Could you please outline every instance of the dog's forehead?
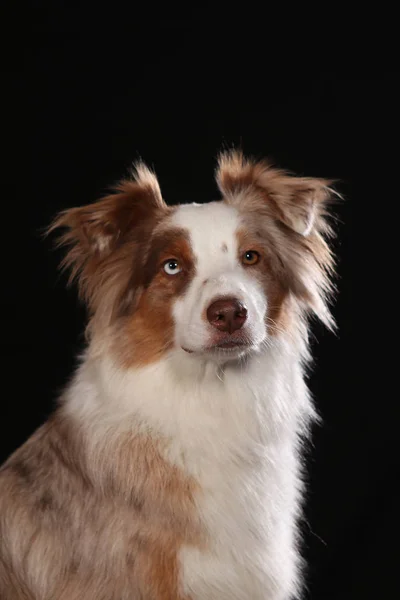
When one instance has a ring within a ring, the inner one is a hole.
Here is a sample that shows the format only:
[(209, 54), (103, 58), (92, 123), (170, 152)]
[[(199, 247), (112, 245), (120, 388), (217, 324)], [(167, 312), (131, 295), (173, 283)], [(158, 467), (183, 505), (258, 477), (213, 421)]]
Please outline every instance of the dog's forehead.
[(182, 228), (188, 232), (193, 253), (199, 260), (212, 256), (215, 258), (221, 255), (236, 255), (237, 245), (237, 234), (240, 224), (240, 220), (238, 212), (235, 208), (219, 201), (203, 204), (189, 204), (179, 206), (175, 212), (172, 218), (173, 225)]

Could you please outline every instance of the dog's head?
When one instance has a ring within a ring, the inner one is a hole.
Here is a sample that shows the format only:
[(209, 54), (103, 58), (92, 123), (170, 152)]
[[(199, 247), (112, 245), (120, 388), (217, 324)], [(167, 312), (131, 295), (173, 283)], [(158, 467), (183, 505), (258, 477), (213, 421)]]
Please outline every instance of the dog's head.
[(113, 194), (91, 205), (70, 209), (61, 214), (51, 228), (67, 228), (60, 241), (70, 247), (63, 264), (71, 268), (71, 280), (77, 278), (81, 294), (90, 310), (90, 333), (98, 339), (107, 339), (127, 366), (145, 364), (155, 361), (174, 348), (193, 355), (221, 360), (231, 359), (260, 349), (291, 326), (294, 317), (312, 311), (329, 326), (332, 322), (324, 300), (330, 288), (328, 276), (332, 268), (332, 257), (324, 238), (330, 232), (324, 216), (329, 195), (328, 182), (320, 179), (292, 177), (264, 162), (246, 161), (238, 151), (220, 155), (216, 176), (223, 200), (199, 205), (191, 204), (169, 207), (163, 201), (156, 177), (143, 164), (137, 165), (134, 179), (122, 181)]

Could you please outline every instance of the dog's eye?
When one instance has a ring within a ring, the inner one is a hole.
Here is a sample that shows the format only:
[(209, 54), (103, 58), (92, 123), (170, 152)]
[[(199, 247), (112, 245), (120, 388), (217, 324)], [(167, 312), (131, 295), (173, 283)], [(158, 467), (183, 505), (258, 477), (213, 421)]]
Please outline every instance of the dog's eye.
[(170, 259), (164, 263), (164, 271), (169, 275), (175, 275), (182, 271), (178, 261), (174, 259)]
[(242, 263), (245, 265), (250, 266), (254, 265), (259, 261), (260, 257), (259, 253), (258, 252), (253, 250), (248, 250), (250, 251), (245, 252), (242, 257)]

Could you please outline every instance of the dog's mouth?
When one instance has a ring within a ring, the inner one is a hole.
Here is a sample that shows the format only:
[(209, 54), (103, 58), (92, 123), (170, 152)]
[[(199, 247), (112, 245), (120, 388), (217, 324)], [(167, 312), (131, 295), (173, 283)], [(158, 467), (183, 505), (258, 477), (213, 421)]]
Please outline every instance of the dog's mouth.
[(228, 341), (221, 342), (217, 344), (210, 347), (211, 350), (215, 348), (218, 349), (228, 350), (249, 346), (248, 342), (240, 340), (226, 340)]
[[(228, 339), (214, 343), (199, 350), (196, 352), (217, 352), (221, 351), (226, 352), (233, 352), (240, 350), (244, 350), (252, 346), (249, 340), (241, 339)], [(197, 351), (193, 350), (183, 346), (182, 345), (182, 349), (186, 352), (191, 354)]]

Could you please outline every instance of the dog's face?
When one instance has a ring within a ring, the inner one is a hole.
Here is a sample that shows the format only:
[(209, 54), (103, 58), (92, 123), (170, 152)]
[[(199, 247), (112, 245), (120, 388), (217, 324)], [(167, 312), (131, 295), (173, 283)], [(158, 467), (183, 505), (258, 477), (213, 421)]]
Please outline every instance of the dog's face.
[(184, 245), (189, 251), (173, 255), (164, 263), (163, 270), (166, 277), (185, 281), (185, 290), (173, 300), (172, 309), (175, 344), (187, 352), (207, 354), (216, 358), (233, 357), (258, 348), (263, 344), (267, 335), (266, 318), (268, 314), (269, 302), (267, 284), (269, 271), (262, 240), (249, 230), (237, 209), (222, 202), (214, 202), (203, 205), (189, 205), (178, 208), (170, 220), (181, 234)]
[(222, 361), (260, 350), (268, 345), (268, 338), (278, 335), (289, 325), (292, 302), (315, 311), (323, 319), (328, 320), (323, 298), (327, 285), (325, 271), (331, 267), (331, 256), (322, 236), (326, 229), (323, 208), (327, 193), (326, 181), (290, 177), (264, 163), (247, 163), (239, 153), (221, 156), (217, 177), (223, 200), (214, 202), (167, 207), (162, 199), (156, 178), (143, 165), (138, 168), (136, 181), (122, 182), (114, 194), (93, 205), (67, 211), (53, 225), (69, 228), (61, 241), (71, 246), (64, 263), (72, 267), (72, 277), (78, 276), (82, 294), (90, 307), (92, 332), (98, 339), (105, 335), (126, 367), (154, 362), (173, 349), (198, 357)]

